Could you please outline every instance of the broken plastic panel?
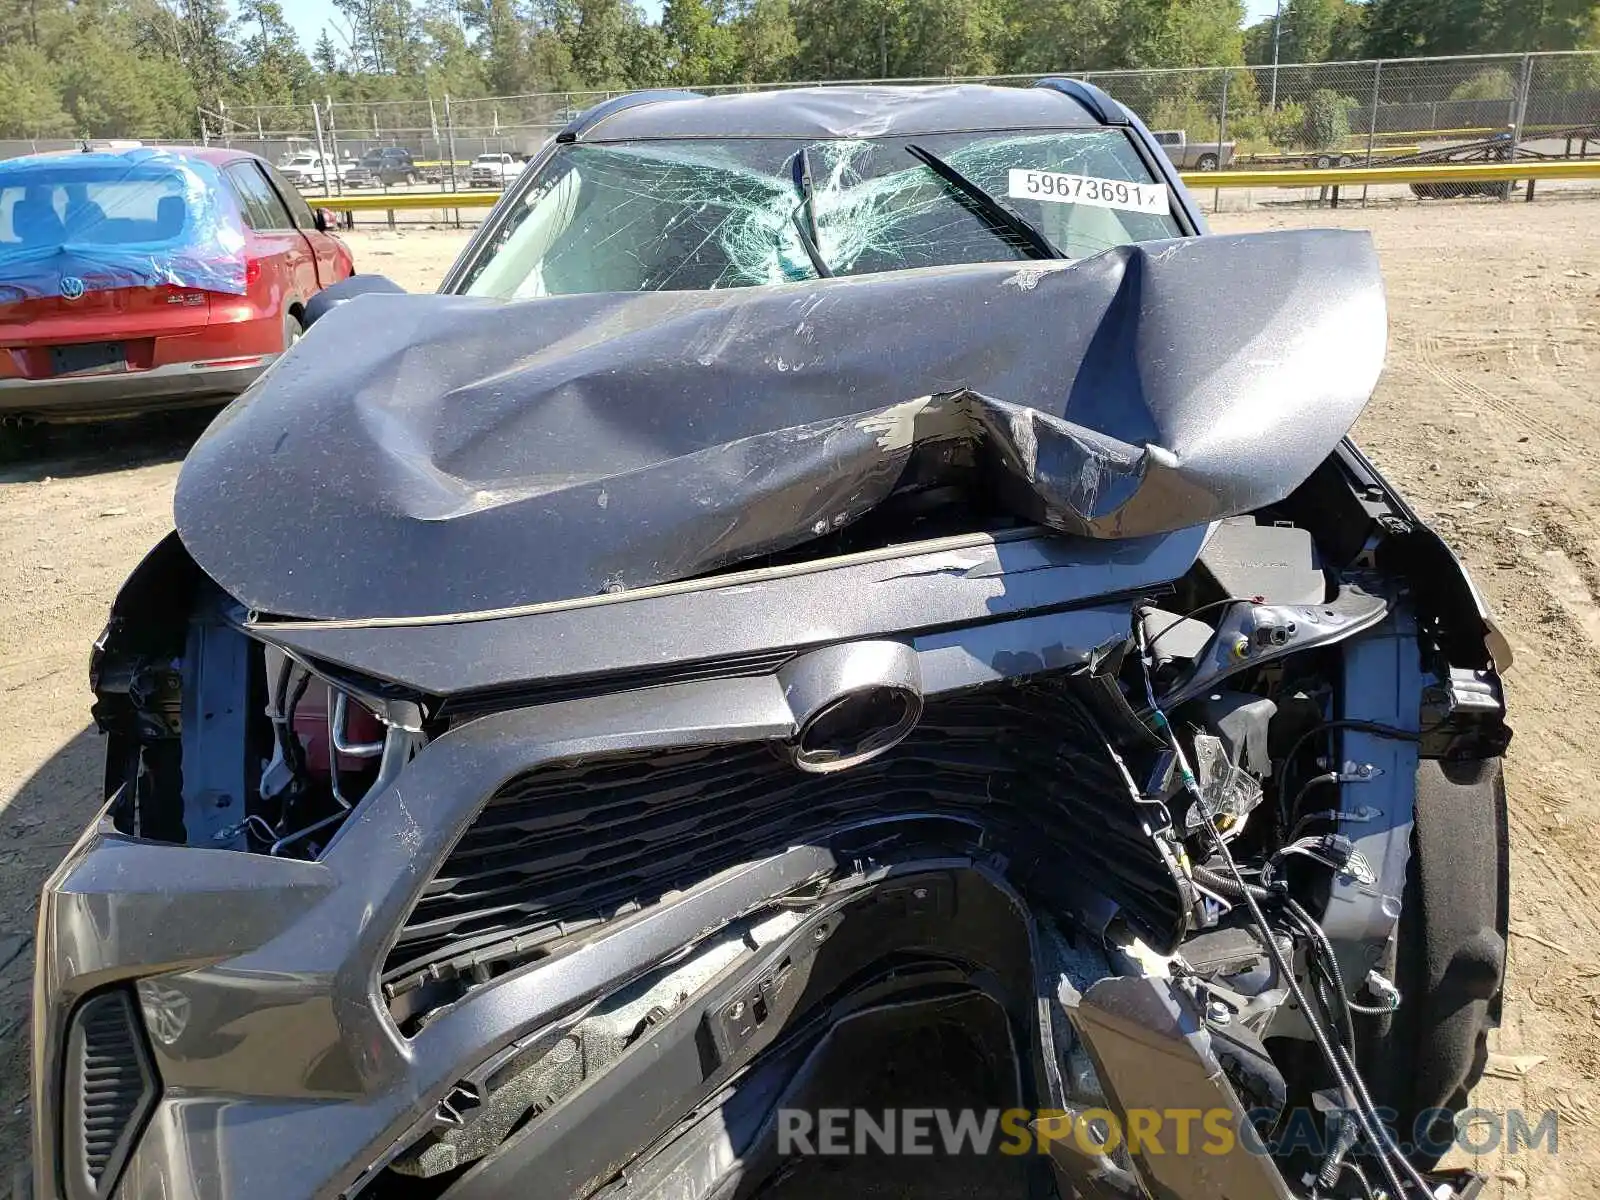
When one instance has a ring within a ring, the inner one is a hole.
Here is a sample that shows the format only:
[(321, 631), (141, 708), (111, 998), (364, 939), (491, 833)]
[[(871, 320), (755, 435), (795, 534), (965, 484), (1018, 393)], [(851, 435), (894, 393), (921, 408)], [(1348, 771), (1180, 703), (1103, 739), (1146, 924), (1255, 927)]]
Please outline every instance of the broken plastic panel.
[(155, 149), (128, 153), (39, 156), (0, 162), (0, 302), (61, 297), (72, 301), (87, 292), (136, 287), (170, 286), (234, 294), (246, 292), (243, 227), (233, 196), (212, 166)]
[(1221, 738), (1198, 732), (1194, 736), (1195, 772), (1201, 795), (1201, 799), (1191, 806), (1185, 818), (1185, 833), (1197, 833), (1206, 826), (1205, 815), (1209, 814), (1225, 839), (1241, 830), (1245, 818), (1263, 799), (1263, 791), (1258, 781), (1239, 765), (1230, 760)]
[(1094, 129), (1021, 134), (967, 133), (879, 139), (699, 139), (561, 147), (469, 281), (468, 294), (519, 299), (580, 292), (720, 289), (816, 279), (796, 218), (804, 202), (797, 165), (803, 150), (812, 174), (813, 211), (821, 260), (834, 276), (1024, 257), (906, 148), (911, 143), (932, 151), (1034, 226), (1068, 259), (1081, 259), (1117, 245), (1176, 237), (1181, 231), (1168, 211), (1139, 211), (1125, 193), (1121, 207), (1008, 195), (1011, 171), (1042, 172), (1151, 185), (1152, 179), (1122, 130)]

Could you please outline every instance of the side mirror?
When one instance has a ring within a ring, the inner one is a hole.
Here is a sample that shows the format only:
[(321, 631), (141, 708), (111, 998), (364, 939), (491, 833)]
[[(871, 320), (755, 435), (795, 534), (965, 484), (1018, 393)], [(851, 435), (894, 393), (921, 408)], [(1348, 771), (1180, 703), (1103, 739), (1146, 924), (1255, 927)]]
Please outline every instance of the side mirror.
[(314, 209), (314, 225), (317, 231), (325, 233), (331, 232), (338, 227), (339, 219), (338, 214), (333, 210), (325, 208)]
[(336, 307), (362, 295), (373, 294), (405, 294), (405, 289), (385, 276), (355, 274), (316, 293), (306, 302), (302, 318), (302, 326), (308, 329), (322, 316)]

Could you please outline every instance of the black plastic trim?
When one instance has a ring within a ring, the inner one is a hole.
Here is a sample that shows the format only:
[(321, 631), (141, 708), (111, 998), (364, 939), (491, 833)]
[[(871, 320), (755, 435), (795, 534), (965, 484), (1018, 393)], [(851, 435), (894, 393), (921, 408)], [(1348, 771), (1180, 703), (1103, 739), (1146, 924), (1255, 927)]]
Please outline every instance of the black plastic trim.
[(679, 89), (658, 89), (631, 93), (604, 101), (586, 110), (573, 120), (556, 135), (555, 141), (559, 144), (567, 144), (578, 141), (582, 136), (616, 113), (647, 104), (667, 101), (704, 98), (702, 93)]

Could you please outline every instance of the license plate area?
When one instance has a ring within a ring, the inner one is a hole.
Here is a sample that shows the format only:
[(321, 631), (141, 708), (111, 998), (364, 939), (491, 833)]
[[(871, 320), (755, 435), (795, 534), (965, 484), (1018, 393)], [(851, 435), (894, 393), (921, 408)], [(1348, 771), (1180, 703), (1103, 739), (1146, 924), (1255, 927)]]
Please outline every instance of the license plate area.
[(99, 342), (50, 347), (52, 372), (58, 375), (123, 371), (127, 369), (125, 344), (121, 342)]

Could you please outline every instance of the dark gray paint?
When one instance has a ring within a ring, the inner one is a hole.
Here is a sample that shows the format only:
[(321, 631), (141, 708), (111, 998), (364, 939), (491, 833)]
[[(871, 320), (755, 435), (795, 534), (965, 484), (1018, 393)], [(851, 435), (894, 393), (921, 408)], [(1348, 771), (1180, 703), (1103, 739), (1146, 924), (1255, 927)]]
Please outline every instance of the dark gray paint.
[[(439, 1015), (414, 1039), (401, 1036), (378, 992), (377, 978), (387, 946), (419, 891), (488, 796), (512, 776), (550, 761), (630, 749), (786, 739), (796, 722), (775, 676), (685, 683), (493, 714), (462, 725), (431, 742), (388, 789), (364, 800), (318, 863), (146, 842), (122, 836), (103, 817), (69, 855), (45, 889), (42, 906), (34, 1067), (40, 1111), (57, 1111), (61, 1032), (77, 999), (116, 980), (150, 978), (188, 1016), (180, 1037), (151, 1045), (166, 1091), (122, 1181), (124, 1198), (282, 1197), (285, 1162), (331, 1197), (435, 1104), (452, 1083), (502, 1048), (580, 1003), (627, 981), (682, 945), (763, 900), (835, 866), (827, 848), (805, 847), (732, 870), (608, 930), (607, 936), (507, 975)], [(929, 696), (982, 682), (1047, 657), (1078, 661), (1109, 629), (1110, 607), (1028, 618), (1007, 638), (1004, 625), (979, 627), (965, 650), (957, 633), (934, 638), (922, 680)], [(35, 1156), (42, 1194), (52, 1194), (55, 1129), (41, 1126)]]
[(1369, 397), (1385, 353), (1384, 308), (1375, 254), (1365, 232), (1302, 231), (1127, 245), (1075, 264), (982, 264), (722, 292), (571, 296), (510, 303), (441, 296), (367, 296), (335, 309), (253, 389), (221, 415), (192, 450), (176, 488), (177, 529), (201, 568), (250, 608), (286, 616), (334, 619), (471, 613), (631, 589), (692, 577), (799, 544), (858, 520), (894, 493), (915, 454), (925, 474), (973, 482), (1022, 519), (1096, 539), (1153, 536), (1280, 501), (1336, 447)]
[(962, 131), (1091, 128), (1102, 124), (1080, 103), (1043, 88), (1009, 88), (958, 84), (914, 87), (892, 86), (813, 87), (710, 97), (660, 91), (641, 104), (636, 97), (619, 98), (615, 109), (593, 113), (562, 132), (567, 139), (594, 142), (705, 136), (728, 137), (870, 138)]
[[(1385, 955), (1398, 923), (1412, 850), (1420, 750), (1416, 743), (1349, 728), (1340, 732), (1341, 770), (1372, 768), (1371, 776), (1339, 783), (1338, 809), (1368, 818), (1343, 824), (1340, 831), (1349, 837), (1375, 873), (1375, 882), (1366, 885), (1348, 874), (1333, 874), (1326, 907), (1320, 919), (1338, 957), (1340, 969), (1353, 995), (1361, 995), (1368, 970), (1385, 966)], [(1416, 732), (1426, 678), (1416, 652), (1417, 634), (1414, 614), (1402, 607), (1387, 624), (1350, 644), (1344, 652), (1340, 718), (1367, 721)], [(1335, 793), (1331, 785), (1311, 794), (1319, 801), (1332, 801)], [(1325, 805), (1307, 800), (1306, 809), (1314, 811)]]
[[(1170, 534), (1113, 542), (1034, 535), (999, 542), (973, 538), (895, 556), (824, 564), (786, 573), (764, 572), (649, 594), (609, 596), (594, 602), (481, 620), (334, 624), (278, 623), (253, 625), (250, 632), (305, 655), (442, 696), (535, 680), (596, 675), (667, 664), (880, 636), (900, 636), (985, 621), (999, 621), (987, 636), (969, 629), (951, 636), (961, 641), (986, 636), (996, 643), (986, 662), (1007, 651), (1032, 652), (1035, 646), (1009, 643), (1018, 625), (1000, 619), (1042, 609), (1090, 604), (1096, 597), (1158, 587), (1185, 574), (1200, 551), (1207, 529), (1201, 526)], [(1127, 608), (1115, 605), (1112, 620), (1127, 630)]]

